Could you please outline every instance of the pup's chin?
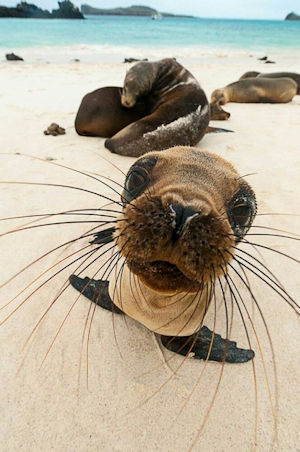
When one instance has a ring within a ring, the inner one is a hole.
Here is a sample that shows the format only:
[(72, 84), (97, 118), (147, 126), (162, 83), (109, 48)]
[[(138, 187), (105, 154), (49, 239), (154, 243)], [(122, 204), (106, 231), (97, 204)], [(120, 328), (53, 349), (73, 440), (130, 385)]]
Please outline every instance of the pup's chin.
[(195, 293), (201, 289), (201, 283), (192, 280), (188, 278), (174, 265), (168, 262), (162, 261), (147, 262), (129, 261), (127, 264), (131, 271), (133, 273), (148, 287), (153, 291), (164, 294), (173, 294), (183, 292)]

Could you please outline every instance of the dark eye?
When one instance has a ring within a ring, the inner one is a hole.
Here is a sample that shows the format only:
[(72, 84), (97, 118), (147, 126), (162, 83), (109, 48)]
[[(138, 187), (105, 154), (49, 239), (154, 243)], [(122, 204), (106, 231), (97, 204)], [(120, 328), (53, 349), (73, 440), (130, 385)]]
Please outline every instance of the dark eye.
[(236, 226), (241, 228), (250, 227), (252, 218), (252, 210), (251, 206), (247, 205), (248, 204), (239, 203), (232, 208), (232, 213), (231, 211), (233, 221), (235, 225)]
[(256, 211), (255, 202), (251, 199), (244, 199), (237, 201), (230, 207), (229, 212), (229, 218), (230, 222), (235, 238), (236, 242), (240, 241), (243, 236), (247, 233), (253, 221)]
[(139, 167), (134, 167), (128, 174), (125, 183), (124, 189), (123, 196), (126, 202), (130, 202), (143, 192), (147, 186), (149, 182), (149, 176), (147, 171), (143, 168)]

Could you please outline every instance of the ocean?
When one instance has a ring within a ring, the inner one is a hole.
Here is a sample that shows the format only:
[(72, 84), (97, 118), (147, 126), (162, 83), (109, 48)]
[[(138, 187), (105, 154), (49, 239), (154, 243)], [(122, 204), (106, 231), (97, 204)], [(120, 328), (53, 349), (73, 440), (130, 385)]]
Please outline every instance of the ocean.
[(190, 18), (164, 18), (159, 20), (143, 17), (93, 16), (87, 16), (87, 20), (9, 19), (0, 19), (0, 46), (5, 52), (20, 48), (80, 46), (99, 46), (108, 53), (124, 48), (129, 49), (181, 49), (191, 54), (196, 52), (213, 53), (221, 51), (230, 53), (241, 52), (270, 54), (279, 53), (284, 53), (296, 55), (300, 53), (300, 22), (294, 21), (214, 19)]

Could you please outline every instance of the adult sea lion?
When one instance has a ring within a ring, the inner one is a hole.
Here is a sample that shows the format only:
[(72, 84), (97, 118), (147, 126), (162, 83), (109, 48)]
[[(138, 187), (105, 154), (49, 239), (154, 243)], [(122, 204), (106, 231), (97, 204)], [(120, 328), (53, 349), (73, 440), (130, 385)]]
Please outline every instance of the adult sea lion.
[(251, 77), (275, 78), (290, 78), (294, 80), (297, 84), (298, 86), (297, 93), (299, 96), (300, 92), (300, 74), (291, 72), (280, 72), (266, 73), (262, 73), (254, 71), (250, 71), (245, 73), (241, 76), (239, 80), (240, 80)]
[(289, 78), (285, 78), (271, 79), (262, 77), (258, 78), (246, 78), (230, 84), (223, 88), (213, 91), (211, 98), (211, 104), (224, 105), (229, 102), (248, 103), (286, 103), (292, 100), (295, 95), (296, 95), (298, 86), (296, 82)]
[(248, 231), (256, 214), (256, 202), (254, 192), (246, 181), (240, 177), (231, 164), (215, 154), (188, 147), (175, 147), (161, 152), (151, 152), (138, 159), (128, 171), (122, 196), (123, 209), (116, 226), (97, 233), (92, 243), (101, 244), (113, 241), (118, 250), (116, 270), (111, 273), (111, 281), (107, 281), (71, 276), (70, 281), (75, 288), (102, 307), (119, 314), (125, 313), (161, 336), (162, 342), (169, 350), (185, 355), (191, 352), (194, 358), (233, 362), (246, 362), (254, 357), (254, 351), (238, 348), (235, 342), (223, 339), (202, 324), (211, 301), (215, 296), (216, 285), (228, 282), (227, 273), (236, 251), (236, 247)]
[(209, 105), (205, 93), (194, 76), (175, 60), (170, 57), (156, 62), (140, 62), (134, 65), (126, 74), (123, 89), (117, 87), (103, 88), (85, 96), (78, 111), (75, 122), (76, 132), (82, 135), (109, 137), (105, 142), (105, 146), (111, 151), (122, 155), (138, 157), (153, 149), (160, 150), (177, 145), (194, 145), (198, 143), (205, 133), (209, 122)]

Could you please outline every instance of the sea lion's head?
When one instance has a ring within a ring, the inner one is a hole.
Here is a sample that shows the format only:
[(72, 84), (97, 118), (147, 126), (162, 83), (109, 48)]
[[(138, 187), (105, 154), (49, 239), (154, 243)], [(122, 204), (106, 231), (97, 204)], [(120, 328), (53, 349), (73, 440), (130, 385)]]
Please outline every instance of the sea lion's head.
[(126, 86), (124, 83), (124, 86), (122, 90), (121, 98), (121, 102), (124, 107), (131, 108), (135, 105), (137, 100), (138, 94), (138, 86), (136, 82), (136, 80), (128, 80)]
[(218, 106), (223, 105), (227, 103), (226, 93), (224, 89), (217, 89), (213, 91), (211, 95), (211, 104), (214, 105)]
[(136, 104), (138, 98), (147, 94), (150, 93), (157, 73), (158, 67), (157, 63), (150, 62), (146, 61), (142, 61), (135, 64), (126, 74), (124, 81), (121, 98), (121, 102), (124, 107), (131, 108)]
[(151, 152), (138, 159), (129, 170), (126, 177), (122, 199), (124, 207), (115, 232), (115, 240), (119, 249), (132, 273), (138, 276), (142, 282), (155, 291), (161, 293), (173, 293), (182, 291), (197, 292), (206, 282), (213, 281), (223, 274), (234, 253), (234, 247), (248, 231), (256, 213), (255, 195), (248, 183), (241, 178), (231, 164), (215, 154), (188, 147), (175, 147), (161, 152)]
[(213, 120), (228, 120), (231, 115), (231, 114), (223, 109), (222, 108), (220, 105), (214, 104), (210, 104), (210, 119)]

